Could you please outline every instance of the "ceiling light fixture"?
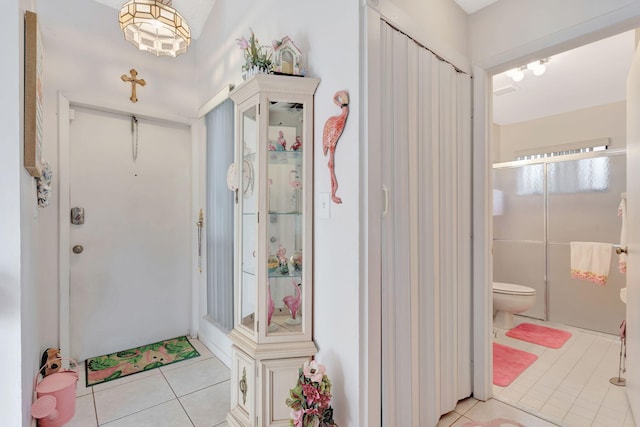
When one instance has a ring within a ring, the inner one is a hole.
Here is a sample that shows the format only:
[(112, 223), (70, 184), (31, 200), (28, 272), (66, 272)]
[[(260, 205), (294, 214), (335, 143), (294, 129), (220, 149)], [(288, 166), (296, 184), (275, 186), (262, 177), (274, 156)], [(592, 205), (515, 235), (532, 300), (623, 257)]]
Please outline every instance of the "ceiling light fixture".
[(548, 58), (546, 58), (527, 64), (527, 68), (532, 71), (535, 76), (539, 76), (543, 74), (546, 70), (546, 66), (544, 65), (547, 61), (548, 63)]
[(170, 56), (175, 57), (180, 54), (186, 52), (191, 40), (190, 29), (183, 17), (171, 5), (171, 0), (130, 0), (121, 7), (119, 14), (119, 22), (126, 40), (130, 42), (140, 50), (151, 52), (157, 56)]
[(508, 75), (511, 77), (514, 82), (519, 82), (523, 80), (524, 76), (524, 71), (523, 67), (519, 67), (509, 71)]
[(545, 73), (546, 69), (545, 65), (549, 60), (549, 58), (543, 58), (543, 59), (536, 61), (530, 63), (525, 66), (521, 66), (510, 70), (504, 73), (509, 77), (515, 82), (519, 82), (523, 80), (525, 75), (525, 71), (529, 70), (536, 76), (540, 76)]

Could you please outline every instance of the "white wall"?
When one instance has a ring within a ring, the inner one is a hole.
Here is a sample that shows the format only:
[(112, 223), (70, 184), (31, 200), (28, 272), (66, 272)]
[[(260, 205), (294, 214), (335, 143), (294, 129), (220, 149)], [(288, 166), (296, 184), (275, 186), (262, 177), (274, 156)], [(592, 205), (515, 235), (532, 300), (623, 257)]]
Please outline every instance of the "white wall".
[(506, 162), (515, 160), (516, 152), (522, 150), (539, 149), (541, 153), (548, 147), (601, 138), (611, 138), (609, 148), (614, 149), (626, 148), (626, 102), (618, 102), (612, 104), (608, 104), (515, 124), (493, 127), (492, 144), (498, 142), (499, 157), (495, 161)]
[(309, 76), (322, 78), (315, 99), (314, 137), (315, 149), (314, 189), (317, 208), (318, 194), (331, 191), (326, 158), (322, 154), (322, 127), (328, 117), (340, 113), (332, 100), (334, 92), (343, 89), (349, 90), (350, 112), (345, 129), (336, 149), (336, 173), (339, 184), (338, 195), (344, 200), (342, 205), (331, 204), (331, 219), (319, 219), (316, 207), (314, 253), (314, 339), (319, 349), (317, 359), (326, 366), (333, 385), (335, 419), (338, 425), (360, 425), (358, 412), (359, 398), (359, 294), (360, 278), (359, 227), (359, 156), (358, 127), (360, 110), (359, 99), (359, 33), (358, 2), (345, 2), (341, 0), (329, 0), (322, 3), (313, 3), (288, 0), (237, 0), (232, 2), (218, 0), (203, 31), (198, 48), (198, 73), (200, 104), (204, 103), (228, 83), (240, 83), (242, 53), (235, 43), (236, 38), (249, 36), (249, 26), (253, 29), (261, 44), (270, 45), (272, 40), (288, 35), (305, 54), (304, 62)]
[(22, 5), (17, 1), (12, 1), (5, 5), (5, 13), (0, 15), (0, 38), (7, 42), (5, 56), (10, 59), (6, 66), (0, 68), (0, 99), (9, 100), (0, 104), (0, 129), (5, 143), (0, 144), (0, 236), (0, 292), (2, 296), (0, 306), (0, 338), (6, 347), (13, 350), (0, 353), (3, 366), (12, 366), (5, 374), (0, 392), (0, 411), (8, 424), (17, 426), (22, 425), (23, 396), (15, 391), (22, 389), (21, 331), (20, 312), (21, 256), (20, 251), (21, 223), (19, 206), (21, 202), (20, 185), (22, 171), (21, 162), (22, 134), (21, 130), (22, 108), (21, 96), (22, 90), (22, 48), (21, 36), (22, 26)]
[(5, 64), (0, 70), (0, 97), (3, 101), (0, 105), (0, 129), (4, 141), (0, 146), (0, 237), (0, 296), (0, 339), (8, 350), (3, 352), (1, 358), (3, 365), (8, 367), (3, 378), (3, 386), (0, 390), (0, 410), (4, 424), (18, 426), (28, 426), (31, 420), (30, 413), (32, 381), (39, 362), (38, 309), (38, 283), (35, 276), (39, 255), (38, 215), (35, 196), (35, 182), (23, 167), (23, 68), (24, 58), (23, 51), (24, 11), (32, 5), (26, 0), (6, 2), (5, 11), (0, 18), (0, 36), (6, 43)]

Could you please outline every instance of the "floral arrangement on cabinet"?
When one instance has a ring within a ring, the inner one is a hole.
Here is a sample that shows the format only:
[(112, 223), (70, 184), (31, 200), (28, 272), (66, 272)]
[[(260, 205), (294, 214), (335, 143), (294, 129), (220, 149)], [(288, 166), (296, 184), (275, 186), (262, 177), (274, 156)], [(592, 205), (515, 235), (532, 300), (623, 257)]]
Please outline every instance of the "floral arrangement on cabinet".
[(243, 78), (247, 79), (253, 75), (262, 73), (267, 74), (272, 71), (272, 62), (271, 58), (272, 54), (269, 47), (260, 45), (258, 40), (251, 28), (249, 40), (244, 37), (235, 40), (236, 42), (244, 54), (244, 63), (242, 66)]
[(333, 410), (330, 404), (331, 396), (331, 383), (326, 373), (325, 366), (314, 361), (304, 363), (303, 368), (299, 369), (299, 376), (296, 386), (290, 390), (290, 397), (286, 400), (286, 404), (292, 409), (289, 425), (293, 427), (337, 427), (333, 419)]

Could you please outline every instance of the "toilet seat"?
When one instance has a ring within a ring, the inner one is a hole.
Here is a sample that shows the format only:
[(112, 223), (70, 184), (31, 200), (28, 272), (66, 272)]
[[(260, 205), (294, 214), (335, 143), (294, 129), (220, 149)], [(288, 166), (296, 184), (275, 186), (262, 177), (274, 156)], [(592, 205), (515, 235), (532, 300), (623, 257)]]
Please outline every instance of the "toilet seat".
[(493, 282), (493, 291), (494, 293), (510, 295), (521, 295), (526, 296), (531, 295), (535, 295), (536, 293), (535, 289), (525, 286), (508, 283)]

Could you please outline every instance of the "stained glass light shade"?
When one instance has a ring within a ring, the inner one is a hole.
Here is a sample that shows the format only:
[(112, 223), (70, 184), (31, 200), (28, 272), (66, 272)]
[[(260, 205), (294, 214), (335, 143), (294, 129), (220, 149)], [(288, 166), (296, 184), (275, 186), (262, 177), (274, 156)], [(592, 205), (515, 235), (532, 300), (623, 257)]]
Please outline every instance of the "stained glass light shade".
[(165, 0), (131, 0), (123, 5), (119, 13), (119, 23), (126, 39), (141, 50), (150, 52), (158, 56), (175, 56), (186, 52), (191, 40), (190, 30), (185, 20), (171, 5), (171, 1)]

